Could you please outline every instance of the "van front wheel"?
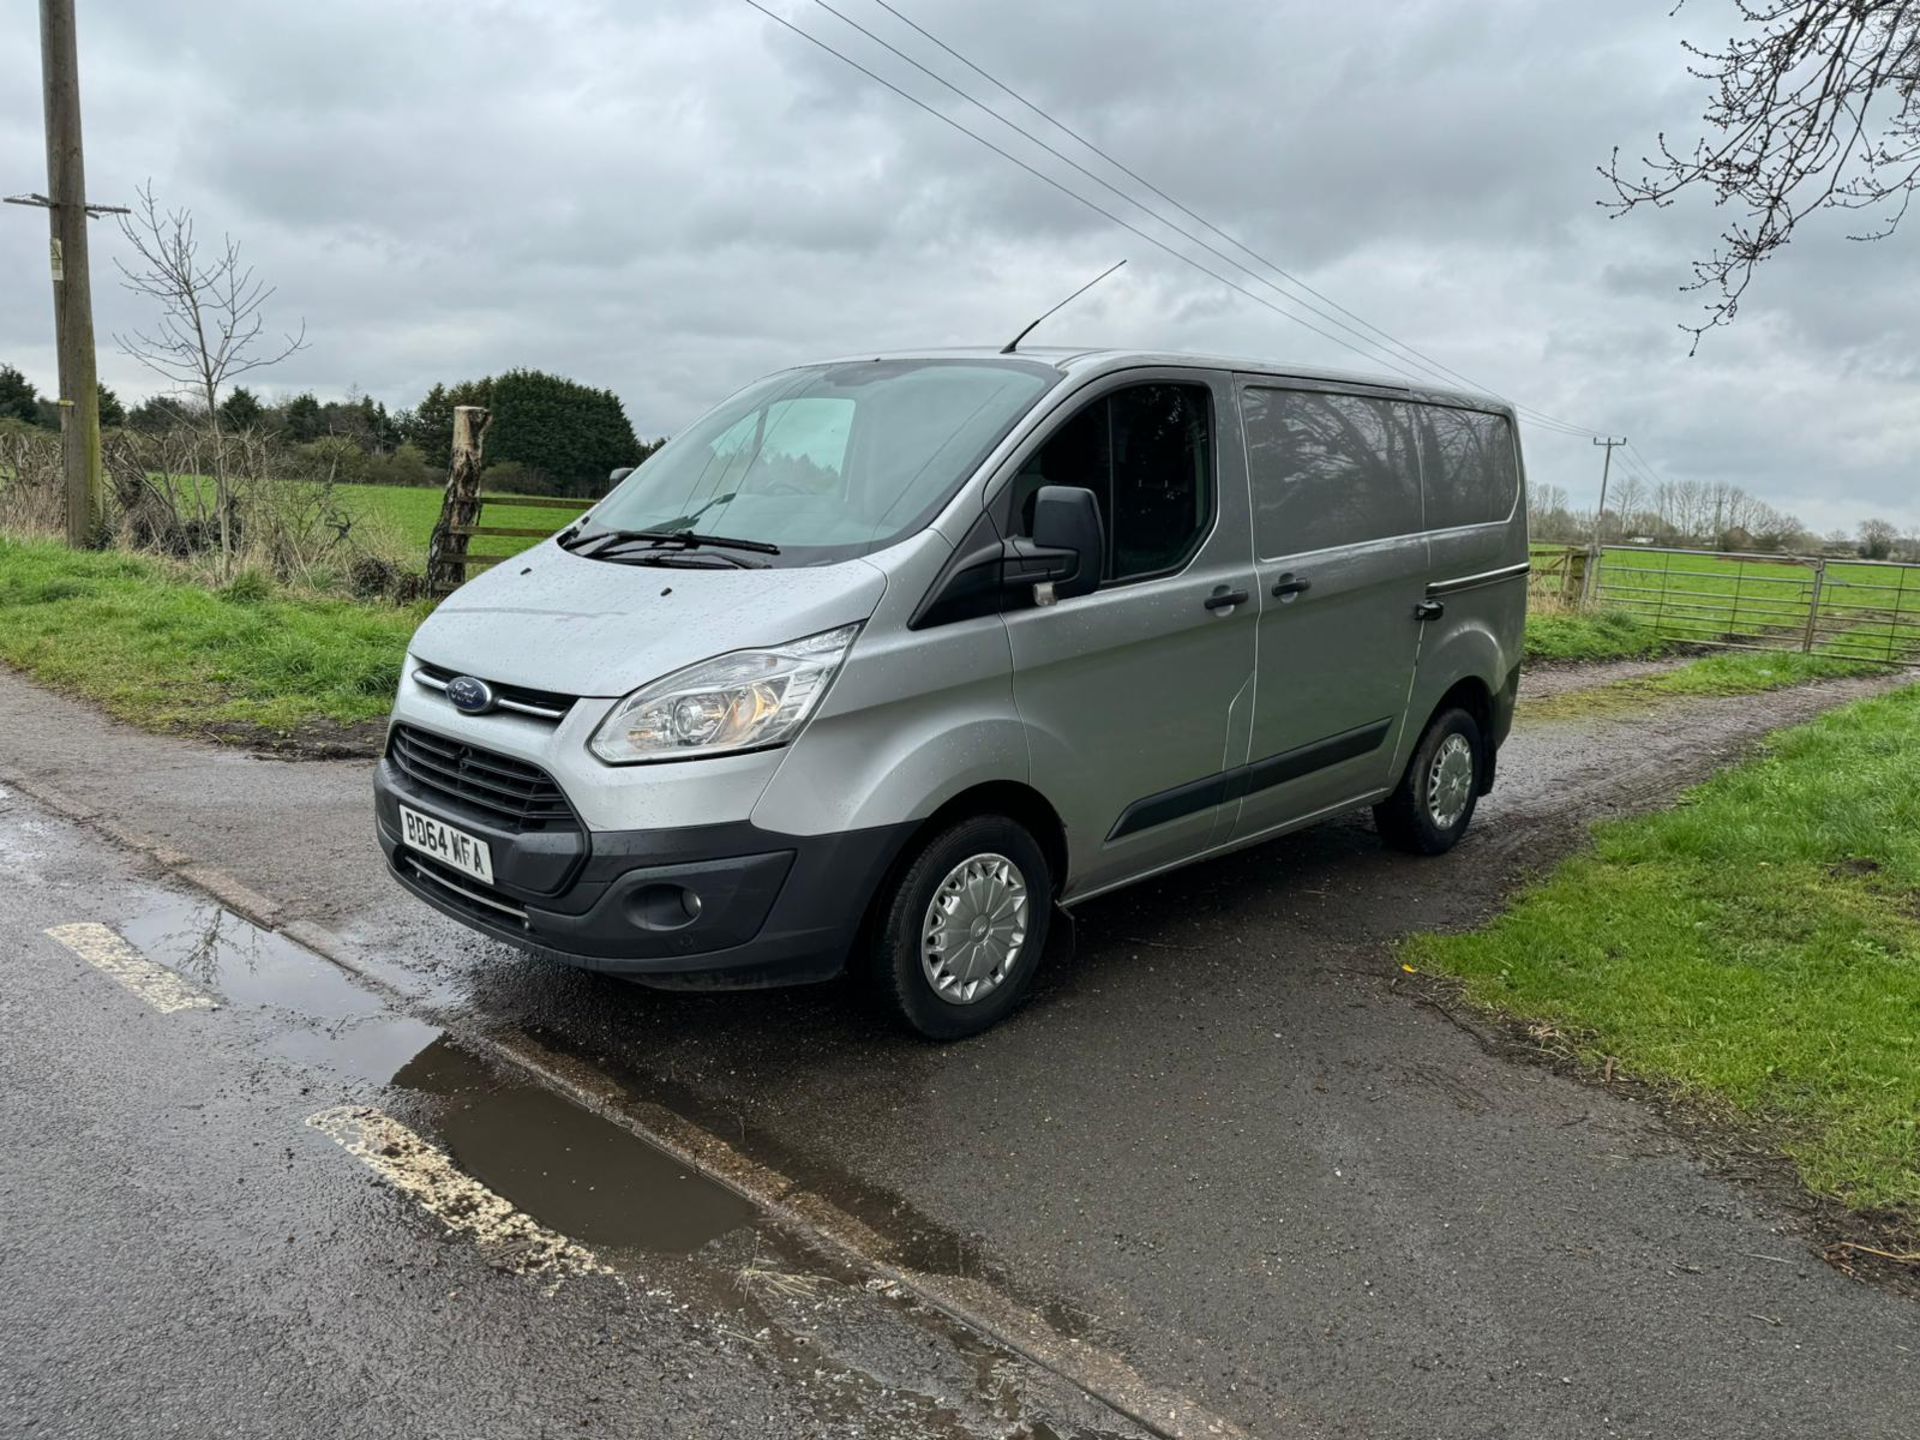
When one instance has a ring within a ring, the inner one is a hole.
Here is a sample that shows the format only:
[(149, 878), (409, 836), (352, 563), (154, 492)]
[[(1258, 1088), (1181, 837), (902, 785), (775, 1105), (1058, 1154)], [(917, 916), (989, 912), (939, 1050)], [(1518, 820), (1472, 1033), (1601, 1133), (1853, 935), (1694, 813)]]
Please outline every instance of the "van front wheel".
[(881, 894), (872, 931), (872, 973), (889, 1007), (908, 1027), (932, 1039), (953, 1040), (979, 1033), (1001, 1020), (1020, 1002), (1044, 949), (1052, 903), (1052, 878), (1040, 847), (1024, 827), (1003, 816), (986, 815), (963, 820), (929, 838)]
[(1451, 849), (1466, 832), (1476, 807), (1480, 777), (1483, 772), (1484, 740), (1478, 724), (1467, 711), (1455, 708), (1436, 716), (1417, 744), (1401, 782), (1391, 796), (1373, 808), (1377, 827), (1387, 845), (1416, 854), (1436, 855)]

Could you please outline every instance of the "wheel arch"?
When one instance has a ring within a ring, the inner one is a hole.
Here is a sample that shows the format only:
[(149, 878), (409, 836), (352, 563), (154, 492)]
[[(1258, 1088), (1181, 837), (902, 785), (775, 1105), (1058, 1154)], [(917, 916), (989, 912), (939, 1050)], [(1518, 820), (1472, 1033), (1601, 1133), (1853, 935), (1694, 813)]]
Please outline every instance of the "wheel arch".
[(978, 815), (1004, 815), (1025, 827), (1039, 845), (1049, 867), (1055, 902), (1064, 886), (1069, 855), (1065, 826), (1051, 804), (1034, 788), (1018, 781), (998, 780), (975, 784), (949, 798), (908, 832), (895, 849), (891, 860), (866, 897), (855, 948), (856, 957), (870, 950), (876, 915), (902, 873), (911, 865), (929, 838), (962, 821)]
[(966, 818), (986, 814), (1003, 814), (1019, 823), (1033, 835), (1047, 861), (1056, 897), (1065, 883), (1069, 854), (1064, 823), (1044, 796), (1028, 784), (1003, 779), (974, 785), (947, 800), (915, 828), (902, 848), (896, 867), (930, 836)]
[(1417, 731), (1414, 745), (1409, 747), (1409, 764), (1419, 737), (1424, 735), (1439, 716), (1456, 707), (1467, 712), (1474, 720), (1482, 739), (1476, 788), (1477, 793), (1483, 795), (1491, 791), (1494, 775), (1496, 750), (1495, 733), (1495, 703), (1492, 688), (1481, 677), (1470, 675), (1456, 680), (1431, 707)]

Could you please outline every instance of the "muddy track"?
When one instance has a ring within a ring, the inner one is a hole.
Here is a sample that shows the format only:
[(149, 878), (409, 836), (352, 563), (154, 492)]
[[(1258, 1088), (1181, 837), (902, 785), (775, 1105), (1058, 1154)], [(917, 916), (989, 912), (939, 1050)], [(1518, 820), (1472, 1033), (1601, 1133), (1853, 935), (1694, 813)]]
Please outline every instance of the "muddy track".
[(1679, 654), (1655, 659), (1567, 663), (1532, 663), (1522, 670), (1520, 703), (1568, 693), (1593, 689), (1623, 681), (1661, 674), (1684, 667), (1700, 657), (1696, 654)]

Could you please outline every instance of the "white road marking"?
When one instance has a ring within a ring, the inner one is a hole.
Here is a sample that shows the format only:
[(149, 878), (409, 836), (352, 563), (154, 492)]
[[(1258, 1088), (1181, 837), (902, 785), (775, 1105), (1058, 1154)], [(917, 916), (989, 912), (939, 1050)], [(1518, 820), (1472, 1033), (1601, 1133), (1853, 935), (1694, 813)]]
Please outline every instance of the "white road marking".
[(371, 1107), (343, 1105), (310, 1115), (305, 1123), (330, 1137), (392, 1187), (409, 1196), (451, 1229), (467, 1233), (493, 1265), (513, 1272), (551, 1279), (553, 1289), (565, 1278), (616, 1273), (587, 1248), (543, 1226), (503, 1198), (457, 1168), (447, 1154), (398, 1121)]
[(148, 958), (108, 926), (93, 922), (80, 922), (49, 928), (45, 933), (96, 968), (109, 975), (160, 1013), (168, 1014), (183, 1010), (216, 1008), (218, 1000)]

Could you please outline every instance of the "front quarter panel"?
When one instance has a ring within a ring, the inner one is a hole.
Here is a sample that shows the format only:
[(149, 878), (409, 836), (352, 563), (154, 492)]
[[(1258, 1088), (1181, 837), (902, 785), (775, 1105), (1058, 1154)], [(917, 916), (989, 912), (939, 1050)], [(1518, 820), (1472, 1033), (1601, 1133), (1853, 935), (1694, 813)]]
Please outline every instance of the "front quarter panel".
[(969, 787), (997, 781), (1026, 782), (1029, 771), (1028, 746), (1013, 705), (1010, 652), (1004, 623), (997, 614), (913, 631), (906, 624), (950, 553), (946, 544), (921, 540), (874, 559), (890, 572), (887, 592), (818, 713), (794, 743), (752, 814), (756, 825), (785, 833), (809, 835), (867, 829), (923, 819)]

